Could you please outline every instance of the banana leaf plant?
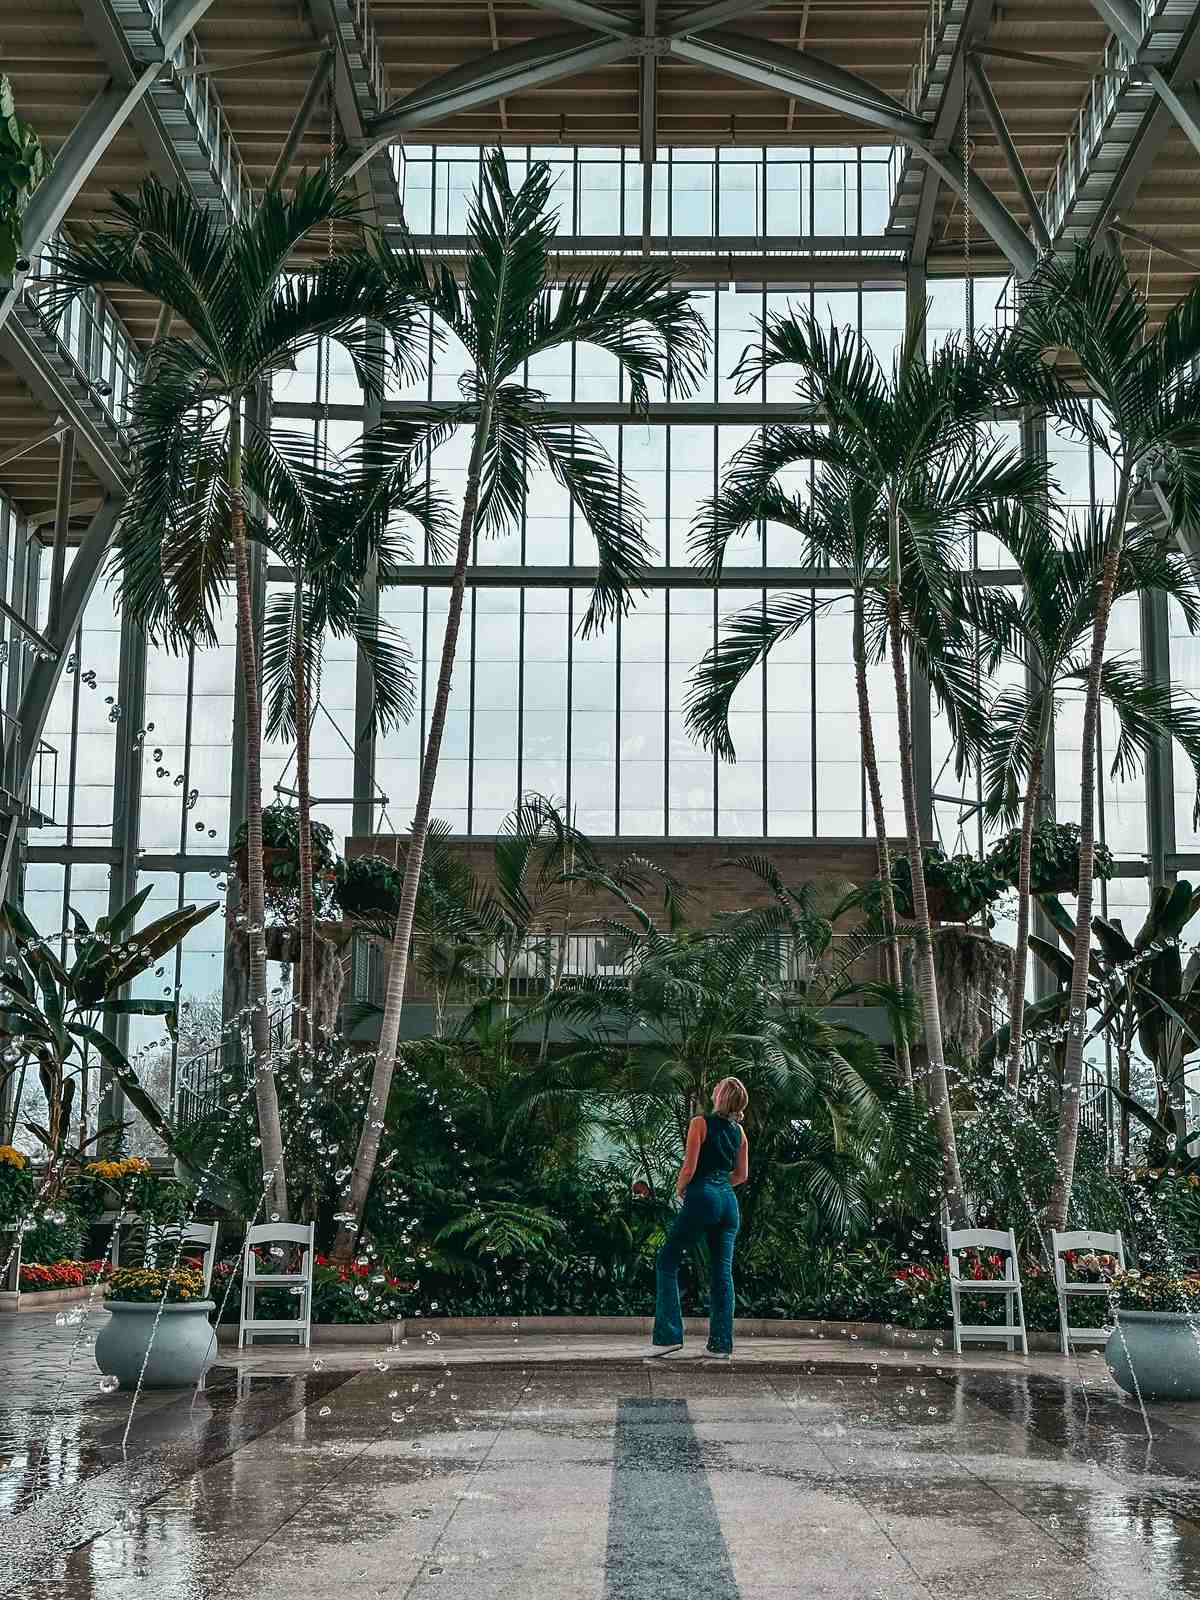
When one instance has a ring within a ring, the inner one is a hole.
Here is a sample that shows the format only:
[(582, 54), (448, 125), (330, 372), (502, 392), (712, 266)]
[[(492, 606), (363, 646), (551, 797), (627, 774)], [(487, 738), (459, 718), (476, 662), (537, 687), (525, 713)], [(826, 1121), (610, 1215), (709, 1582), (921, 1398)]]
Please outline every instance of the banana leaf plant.
[[(217, 903), (178, 908), (136, 930), (133, 925), (152, 889), (149, 885), (93, 927), (72, 907), (74, 958), (69, 965), (54, 951), (60, 936), (42, 937), (20, 907), (6, 900), (0, 910), (0, 927), (10, 938), (11, 952), (0, 971), (0, 1087), (16, 1077), (15, 1120), (27, 1066), (36, 1064), (47, 1107), (45, 1122), (27, 1120), (25, 1126), (45, 1148), (51, 1170), (60, 1173), (80, 1161), (88, 1149), (123, 1127), (113, 1122), (88, 1134), (86, 1097), (88, 1073), (97, 1066), (107, 1069), (132, 1107), (174, 1155), (177, 1135), (168, 1114), (143, 1087), (127, 1054), (103, 1031), (104, 1019), (125, 1016), (161, 1017), (172, 1038), (177, 1034), (177, 1001), (129, 996), (128, 987), (172, 951), (217, 908)], [(72, 1142), (71, 1123), (78, 1099), (78, 1137)]]
[[(1187, 1138), (1184, 1077), (1189, 1058), (1200, 1052), (1200, 961), (1195, 954), (1185, 962), (1181, 942), (1183, 931), (1200, 910), (1200, 888), (1183, 879), (1170, 886), (1155, 887), (1146, 917), (1137, 933), (1130, 938), (1119, 919), (1092, 918), (1093, 945), (1089, 965), (1089, 1011), (1097, 1014), (1089, 1029), (1089, 1038), (1107, 1037), (1117, 1062), (1116, 1098), (1121, 1107), (1120, 1143), (1123, 1160), (1128, 1161), (1131, 1116), (1149, 1130), (1155, 1160)], [(1040, 896), (1040, 903), (1063, 945), (1031, 936), (1030, 947), (1055, 977), (1064, 1007), (1070, 982), (1075, 923), (1055, 896)], [(1134, 1068), (1138, 1060), (1151, 1069), (1155, 1109), (1145, 1108), (1133, 1093)]]

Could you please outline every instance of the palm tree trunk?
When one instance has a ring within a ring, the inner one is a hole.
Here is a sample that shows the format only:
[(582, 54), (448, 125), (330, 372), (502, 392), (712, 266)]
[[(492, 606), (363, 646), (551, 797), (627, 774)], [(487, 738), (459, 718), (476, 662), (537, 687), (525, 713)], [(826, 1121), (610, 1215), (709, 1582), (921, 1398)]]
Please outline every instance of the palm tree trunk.
[(1023, 1035), (1032, 887), (1032, 838), (1040, 796), (1046, 742), (1048, 738), (1052, 697), (1047, 688), (1043, 693), (1043, 704), (1023, 802), (1017, 888), (1018, 900), (1016, 943), (1009, 997), (1010, 1045), (1006, 1077), (1007, 1090), (1015, 1096), (1019, 1090), (1022, 1068)]
[[(903, 987), (903, 973), (898, 936), (894, 893), (891, 874), (890, 851), (868, 690), (865, 633), (862, 597), (856, 593), (854, 600), (853, 629), (853, 651), (862, 758), (872, 810), (877, 850), (877, 869), (880, 886), (889, 982), (898, 990)], [(894, 1042), (901, 1081), (908, 1092), (912, 1093), (913, 1081), (911, 1058), (907, 1038), (898, 1035)]]
[(299, 916), (300, 954), (297, 993), (297, 1039), (301, 1055), (314, 1040), (313, 1030), (315, 1013), (314, 911), (310, 765), (311, 729), (308, 699), (308, 665), (303, 613), (303, 575), (298, 571), (295, 588), (294, 615), (294, 697), (295, 705), (299, 870)]
[(927, 1058), (927, 1100), (936, 1128), (941, 1151), (944, 1197), (952, 1227), (963, 1226), (969, 1221), (958, 1158), (945, 1061), (929, 911), (923, 868), (922, 844), (916, 804), (911, 718), (903, 640), (899, 586), (899, 514), (894, 506), (890, 513), (890, 576), (887, 600), (889, 640), (897, 707), (901, 779), (911, 876), (918, 988)]
[(491, 401), (486, 398), (481, 406), (468, 467), (456, 558), (449, 594), (447, 618), (437, 685), (421, 768), (419, 786), (390, 957), (380, 1035), (369, 1100), (351, 1178), (350, 1193), (342, 1209), (351, 1213), (354, 1220), (341, 1224), (330, 1257), (339, 1264), (347, 1263), (353, 1250), (375, 1166), (394, 1071), (413, 926), (464, 601), (466, 575), (472, 547), (484, 450), (490, 433)]
[(1084, 1046), (1087, 1030), (1088, 984), (1091, 948), (1095, 837), (1095, 762), (1100, 699), (1100, 686), (1109, 622), (1122, 551), (1132, 483), (1131, 465), (1126, 460), (1122, 465), (1096, 607), (1082, 728), (1079, 877), (1062, 1104), (1056, 1154), (1056, 1167), (1047, 1210), (1047, 1228), (1062, 1231), (1066, 1226), (1077, 1153)]
[(238, 660), (245, 704), (246, 730), (247, 918), (250, 1024), (256, 1103), (264, 1180), (269, 1179), (272, 1208), (283, 1221), (288, 1219), (286, 1180), (281, 1123), (272, 1066), (266, 986), (265, 901), (262, 823), (261, 715), (243, 498), (240, 400), (231, 407), (229, 454), (230, 523), (236, 582)]

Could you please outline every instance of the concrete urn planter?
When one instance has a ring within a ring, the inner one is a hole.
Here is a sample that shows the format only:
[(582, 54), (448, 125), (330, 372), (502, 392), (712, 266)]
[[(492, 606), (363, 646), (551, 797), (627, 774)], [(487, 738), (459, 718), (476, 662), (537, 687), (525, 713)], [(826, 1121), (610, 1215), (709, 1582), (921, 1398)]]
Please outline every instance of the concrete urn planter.
[(216, 1303), (210, 1300), (163, 1305), (155, 1331), (158, 1302), (145, 1303), (108, 1300), (105, 1307), (112, 1313), (110, 1322), (96, 1335), (95, 1358), (101, 1374), (116, 1377), (122, 1390), (135, 1390), (145, 1361), (143, 1387), (163, 1389), (193, 1387), (217, 1359), (216, 1331), (207, 1318)]
[(1119, 1386), (1129, 1394), (1150, 1401), (1200, 1401), (1200, 1319), (1182, 1313), (1128, 1310), (1120, 1310), (1104, 1351), (1107, 1363)]

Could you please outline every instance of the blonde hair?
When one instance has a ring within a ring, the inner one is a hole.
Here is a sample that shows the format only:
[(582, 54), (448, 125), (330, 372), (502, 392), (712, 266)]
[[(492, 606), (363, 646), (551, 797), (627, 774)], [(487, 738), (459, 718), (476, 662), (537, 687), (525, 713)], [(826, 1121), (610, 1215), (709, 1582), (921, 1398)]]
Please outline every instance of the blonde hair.
[(744, 1084), (736, 1077), (731, 1076), (723, 1079), (714, 1086), (712, 1098), (713, 1110), (721, 1115), (740, 1121), (748, 1103), (749, 1096)]

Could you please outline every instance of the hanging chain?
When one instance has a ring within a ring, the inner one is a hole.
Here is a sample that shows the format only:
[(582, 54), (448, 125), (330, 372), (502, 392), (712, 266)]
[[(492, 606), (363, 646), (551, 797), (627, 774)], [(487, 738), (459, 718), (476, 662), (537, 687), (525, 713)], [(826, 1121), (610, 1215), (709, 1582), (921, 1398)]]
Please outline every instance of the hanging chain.
[[(328, 165), (331, 181), (333, 176), (336, 150), (336, 120), (335, 97), (331, 78), (327, 90), (329, 105)], [(334, 232), (332, 214), (327, 222), (327, 257), (331, 260), (334, 252)]]

